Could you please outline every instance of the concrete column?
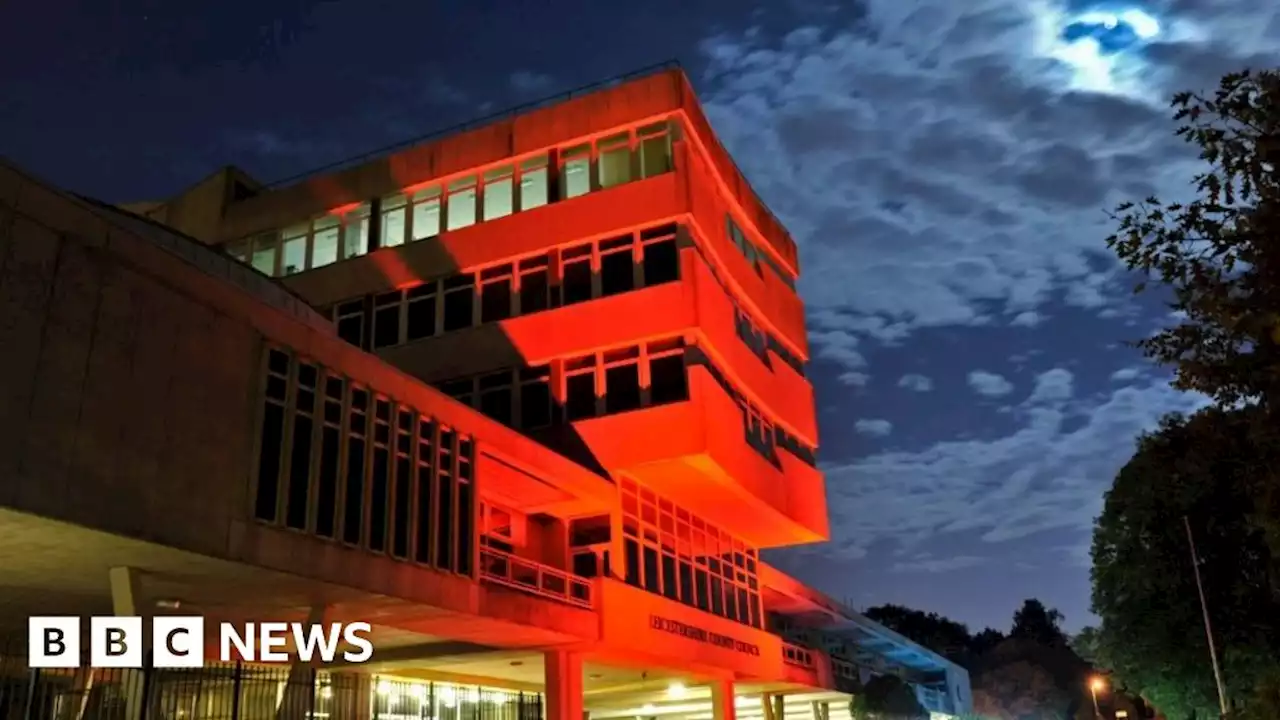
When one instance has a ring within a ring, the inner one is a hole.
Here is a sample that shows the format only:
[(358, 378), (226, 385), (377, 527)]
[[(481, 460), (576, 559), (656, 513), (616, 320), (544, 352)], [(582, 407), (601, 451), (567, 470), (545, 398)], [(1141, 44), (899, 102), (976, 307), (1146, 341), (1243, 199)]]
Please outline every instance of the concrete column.
[(546, 720), (583, 720), (583, 670), (582, 657), (580, 653), (565, 651), (547, 651), (544, 656), (546, 711), (545, 716)]
[(829, 703), (826, 701), (814, 701), (811, 703), (813, 716), (813, 720), (829, 720)]
[(760, 698), (763, 720), (779, 720), (775, 717), (773, 703), (773, 694), (767, 692), (761, 694)]
[(736, 710), (733, 680), (722, 680), (713, 681), (711, 687), (713, 716), (714, 720), (736, 720)]
[(143, 656), (144, 670), (122, 669), (117, 674), (121, 696), (125, 698), (126, 718), (140, 718), (149, 694), (147, 679), (152, 670), (150, 666), (151, 618), (150, 606), (142, 592), (139, 574), (134, 568), (123, 566), (109, 568), (109, 580), (114, 616), (141, 616), (143, 628)]
[[(279, 698), (275, 714), (276, 720), (304, 720), (311, 711), (315, 700), (315, 668), (318, 663), (318, 658), (314, 658), (310, 663), (296, 659), (291, 663), (288, 676)], [(306, 621), (307, 628), (323, 624), (328, 610), (322, 605), (312, 607)]]
[(781, 694), (775, 694), (772, 698), (773, 703), (775, 720), (785, 720), (785, 696)]

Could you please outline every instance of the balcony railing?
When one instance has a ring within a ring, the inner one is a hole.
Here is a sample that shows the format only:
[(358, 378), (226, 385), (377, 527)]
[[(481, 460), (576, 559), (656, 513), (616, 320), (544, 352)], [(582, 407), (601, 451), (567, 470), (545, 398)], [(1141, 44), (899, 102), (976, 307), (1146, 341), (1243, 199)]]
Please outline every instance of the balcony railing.
[(788, 664), (807, 669), (816, 669), (815, 661), (811, 651), (803, 647), (789, 643), (784, 643), (782, 648), (784, 661)]
[(588, 609), (593, 608), (592, 585), (590, 581), (557, 569), (501, 551), (486, 547), (481, 549), (481, 579), (571, 605)]

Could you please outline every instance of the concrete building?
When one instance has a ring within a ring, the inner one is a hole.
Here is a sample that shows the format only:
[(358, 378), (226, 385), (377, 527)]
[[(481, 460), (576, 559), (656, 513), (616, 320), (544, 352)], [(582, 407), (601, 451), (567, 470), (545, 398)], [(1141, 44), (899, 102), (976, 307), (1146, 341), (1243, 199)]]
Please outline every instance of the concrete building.
[[(683, 73), (664, 69), (282, 186), (265, 187), (230, 167), (168, 200), (113, 207), (61, 191), (11, 166), (0, 167), (0, 619), (19, 630), (29, 614), (199, 614), (214, 620), (368, 621), (374, 624), (375, 659), (361, 666), (313, 668), (305, 690), (310, 715), (475, 718), (713, 718), (846, 715), (849, 694), (873, 673), (899, 674), (936, 713), (962, 714), (970, 703), (964, 671), (768, 566), (759, 551), (828, 539), (823, 476), (814, 464), (818, 437), (794, 242), (753, 192), (714, 136)], [(264, 705), (243, 701), (238, 674), (231, 716), (281, 712), (284, 690)], [(94, 679), (81, 673), (50, 692), (85, 702)], [(150, 679), (149, 694), (190, 692)]]

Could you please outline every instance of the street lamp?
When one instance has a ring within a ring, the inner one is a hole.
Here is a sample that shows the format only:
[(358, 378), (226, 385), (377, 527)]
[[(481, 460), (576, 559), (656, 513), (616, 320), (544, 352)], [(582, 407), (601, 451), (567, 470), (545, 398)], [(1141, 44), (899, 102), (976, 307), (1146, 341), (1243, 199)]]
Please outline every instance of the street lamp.
[(1106, 683), (1101, 677), (1095, 676), (1089, 682), (1095, 717), (1096, 719), (1101, 720), (1102, 716), (1100, 710), (1098, 702), (1098, 693), (1106, 689)]

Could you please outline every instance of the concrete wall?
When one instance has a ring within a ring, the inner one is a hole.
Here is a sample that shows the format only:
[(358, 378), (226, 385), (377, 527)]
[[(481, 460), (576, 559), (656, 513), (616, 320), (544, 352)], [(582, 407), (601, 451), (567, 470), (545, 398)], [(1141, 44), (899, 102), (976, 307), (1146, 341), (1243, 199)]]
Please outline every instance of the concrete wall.
[[(211, 251), (191, 243), (184, 255), (168, 251), (107, 211), (51, 189), (0, 165), (0, 506), (179, 548), (467, 612), (483, 612), (496, 598), (466, 578), (443, 579), (436, 572), (252, 522), (249, 493), (264, 351), (272, 343), (288, 348), (473, 437), (479, 454), (566, 490), (586, 512), (604, 512), (615, 498), (610, 483), (425, 386), (263, 298), (202, 270), (192, 258)], [(493, 614), (517, 617), (530, 611), (503, 601)], [(564, 624), (582, 624), (583, 616), (563, 617)]]

